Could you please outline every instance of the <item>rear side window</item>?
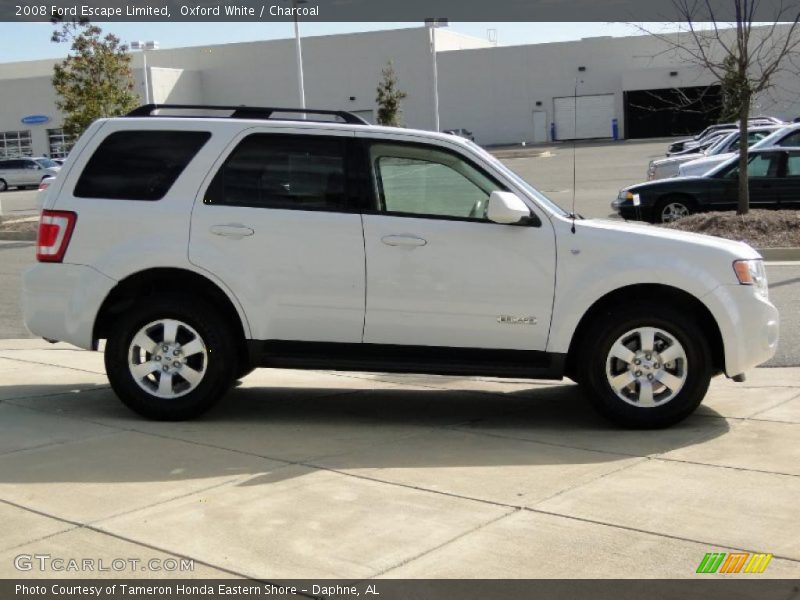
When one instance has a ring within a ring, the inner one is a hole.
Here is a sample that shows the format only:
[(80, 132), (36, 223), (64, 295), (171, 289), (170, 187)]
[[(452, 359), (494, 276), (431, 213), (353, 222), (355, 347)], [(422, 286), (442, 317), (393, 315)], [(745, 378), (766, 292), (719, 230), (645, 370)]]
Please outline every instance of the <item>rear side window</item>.
[(83, 198), (95, 198), (152, 201), (162, 199), (188, 164), (210, 137), (210, 133), (201, 131), (167, 131), (159, 130), (135, 131), (114, 132), (102, 142), (88, 162), (75, 187), (74, 195)]
[(346, 138), (338, 137), (257, 133), (249, 135), (240, 142), (220, 168), (206, 191), (204, 203), (211, 204), (267, 208), (307, 210), (341, 210), (347, 207), (346, 179)]

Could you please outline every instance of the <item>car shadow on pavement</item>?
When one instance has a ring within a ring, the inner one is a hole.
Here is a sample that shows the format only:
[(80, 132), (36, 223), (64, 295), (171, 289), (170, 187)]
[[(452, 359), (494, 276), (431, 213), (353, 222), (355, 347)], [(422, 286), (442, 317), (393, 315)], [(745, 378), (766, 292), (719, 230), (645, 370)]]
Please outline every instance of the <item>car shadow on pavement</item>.
[[(240, 486), (263, 484), (298, 476), (297, 469), (278, 468), (292, 465), (346, 470), (373, 469), (587, 465), (616, 462), (660, 454), (716, 438), (729, 430), (726, 420), (709, 408), (666, 430), (636, 431), (617, 428), (595, 414), (575, 385), (536, 385), (503, 393), (478, 391), (470, 389), (370, 388), (370, 381), (360, 380), (361, 387), (242, 387), (232, 390), (209, 414), (192, 421), (171, 423), (146, 421), (126, 409), (107, 386), (96, 386), (77, 392), (69, 385), (36, 386), (35, 391), (16, 386), (14, 398), (0, 402), (0, 435), (7, 430), (22, 438), (26, 427), (39, 435), (45, 429), (79, 429), (75, 440), (62, 440), (54, 433), (54, 442), (0, 453), (0, 483), (73, 482), (133, 482), (212, 478), (227, 475), (254, 475)], [(266, 470), (257, 459), (279, 461)], [(9, 398), (8, 390), (0, 386), (0, 397)], [(24, 426), (15, 428), (15, 420), (24, 421)], [(83, 433), (82, 427), (101, 429)]]

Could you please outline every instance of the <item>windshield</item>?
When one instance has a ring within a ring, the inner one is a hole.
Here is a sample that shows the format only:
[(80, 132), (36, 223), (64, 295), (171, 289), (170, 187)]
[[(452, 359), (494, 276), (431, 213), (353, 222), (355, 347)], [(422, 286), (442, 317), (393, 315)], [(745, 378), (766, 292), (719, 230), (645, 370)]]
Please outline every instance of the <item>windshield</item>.
[(49, 168), (58, 167), (59, 165), (52, 160), (48, 158), (35, 158), (35, 162), (44, 168)]
[(570, 213), (545, 196), (512, 170), (491, 154), (481, 149), (483, 155), (485, 159), (511, 179), (539, 202), (556, 213), (563, 216), (569, 216)]
[(776, 144), (782, 140), (787, 131), (798, 131), (800, 128), (794, 127), (787, 127), (778, 129), (751, 146), (751, 149), (757, 149), (769, 147), (775, 145), (783, 145), (781, 144)]
[(723, 152), (727, 145), (737, 138), (739, 134), (737, 133), (731, 133), (715, 143), (707, 149), (706, 154), (709, 155), (715, 155)]

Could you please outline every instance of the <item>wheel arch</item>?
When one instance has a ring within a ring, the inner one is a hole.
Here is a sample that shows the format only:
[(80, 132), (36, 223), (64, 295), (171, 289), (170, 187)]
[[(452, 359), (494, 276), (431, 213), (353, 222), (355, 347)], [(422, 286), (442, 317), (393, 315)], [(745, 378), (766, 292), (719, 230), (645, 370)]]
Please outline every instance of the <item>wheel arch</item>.
[(658, 210), (660, 209), (661, 205), (671, 201), (682, 201), (687, 203), (692, 208), (696, 209), (699, 205), (698, 201), (695, 195), (690, 192), (684, 191), (669, 191), (658, 196), (654, 203), (654, 207)]
[(581, 344), (593, 320), (599, 318), (624, 304), (666, 303), (686, 311), (698, 323), (708, 340), (712, 356), (712, 366), (715, 373), (725, 371), (725, 349), (719, 325), (710, 310), (699, 298), (679, 288), (662, 284), (634, 284), (615, 289), (596, 300), (583, 315), (573, 333), (570, 343), (565, 366), (565, 374), (574, 379), (576, 375), (576, 358)]
[(235, 332), (240, 361), (248, 359), (246, 340), (249, 334), (249, 327), (245, 315), (234, 298), (225, 290), (206, 276), (190, 270), (179, 268), (152, 268), (135, 273), (119, 281), (104, 300), (96, 316), (93, 331), (93, 342), (95, 346), (98, 340), (107, 338), (114, 319), (132, 306), (139, 299), (159, 293), (178, 293), (203, 299), (219, 311)]

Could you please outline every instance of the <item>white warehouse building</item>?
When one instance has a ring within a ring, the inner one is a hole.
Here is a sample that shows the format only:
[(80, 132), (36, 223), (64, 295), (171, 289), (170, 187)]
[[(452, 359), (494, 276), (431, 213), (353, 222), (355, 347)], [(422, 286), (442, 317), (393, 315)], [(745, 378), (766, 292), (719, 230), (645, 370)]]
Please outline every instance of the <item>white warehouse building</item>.
[[(676, 111), (671, 103), (676, 89), (682, 90), (682, 98), (706, 94), (714, 79), (711, 74), (678, 58), (674, 52), (665, 52), (665, 43), (652, 36), (593, 38), (570, 42), (504, 46), (442, 28), (435, 30), (435, 40), (441, 129), (465, 128), (473, 132), (478, 143), (485, 145), (547, 142), (567, 139), (645, 137), (681, 134), (702, 127), (715, 116), (711, 110)], [(408, 127), (431, 129), (435, 127), (433, 63), (428, 29), (417, 28), (303, 38), (303, 60), (306, 103), (311, 108), (346, 109), (374, 122), (376, 110), (375, 97), (381, 71), (389, 60), (393, 61), (401, 88), (408, 95), (403, 104), (403, 120)], [(133, 68), (139, 94), (145, 98), (144, 81), (148, 81), (148, 98), (157, 103), (295, 107), (299, 105), (294, 39), (275, 40), (147, 51), (147, 79), (143, 75), (141, 52), (133, 55)], [(64, 156), (67, 148), (51, 82), (54, 59), (0, 64), (0, 157), (22, 155)], [(800, 115), (800, 86), (795, 75), (782, 75), (774, 91), (758, 99), (752, 113), (773, 115), (790, 120)]]

